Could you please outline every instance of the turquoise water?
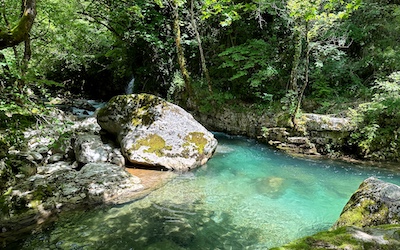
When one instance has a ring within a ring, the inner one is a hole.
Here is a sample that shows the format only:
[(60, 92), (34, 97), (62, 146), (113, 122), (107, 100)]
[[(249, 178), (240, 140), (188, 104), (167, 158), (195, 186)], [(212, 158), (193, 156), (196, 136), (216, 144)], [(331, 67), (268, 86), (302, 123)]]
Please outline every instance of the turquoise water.
[(291, 157), (248, 139), (217, 134), (219, 145), (215, 156), (204, 166), (195, 171), (181, 175), (143, 199), (123, 205), (86, 211), (72, 212), (64, 215), (49, 228), (22, 241), (19, 247), (25, 249), (266, 249), (284, 244), (298, 238), (328, 229), (339, 216), (342, 209), (352, 194), (364, 179), (373, 176), (400, 185), (400, 174), (391, 171), (323, 160), (305, 160)]

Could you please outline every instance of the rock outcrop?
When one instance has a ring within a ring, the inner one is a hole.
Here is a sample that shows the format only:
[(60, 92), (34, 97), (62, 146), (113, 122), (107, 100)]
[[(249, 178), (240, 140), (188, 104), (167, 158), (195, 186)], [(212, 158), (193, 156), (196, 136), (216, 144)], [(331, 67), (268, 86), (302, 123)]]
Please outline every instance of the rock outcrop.
[(373, 177), (370, 177), (363, 182), (358, 189), (352, 196), (344, 208), (337, 222), (335, 223), (334, 228), (345, 226), (351, 226), (366, 227), (387, 224), (400, 224), (400, 187), (394, 184), (384, 182)]
[(108, 104), (99, 111), (97, 117), (99, 125), (105, 130), (117, 137), (117, 140), (121, 147), (122, 154), (132, 163), (146, 166), (157, 167), (164, 167), (171, 170), (186, 171), (204, 164), (213, 154), (217, 146), (217, 142), (212, 133), (209, 132), (188, 113), (178, 106), (152, 95), (146, 94), (133, 94), (131, 95), (123, 95), (117, 96), (111, 99)]
[(348, 118), (335, 117), (330, 115), (308, 114), (304, 114), (303, 117), (305, 129), (307, 132), (310, 142), (314, 144), (320, 154), (330, 155), (347, 151), (348, 144), (347, 142), (350, 137), (351, 132), (356, 128), (352, 125), (351, 120)]
[(32, 230), (38, 225), (51, 220), (60, 211), (82, 207), (90, 207), (100, 204), (117, 204), (144, 197), (152, 190), (162, 185), (173, 176), (173, 172), (160, 172), (156, 174), (157, 180), (148, 181), (154, 176), (150, 173), (145, 176), (145, 183), (142, 183), (140, 178), (129, 172), (124, 168), (124, 159), (118, 147), (108, 140), (100, 135), (100, 128), (95, 117), (81, 118), (77, 119), (76, 116), (70, 116), (59, 110), (54, 110), (52, 115), (60, 121), (49, 125), (42, 129), (29, 129), (23, 132), (28, 145), (25, 150), (9, 149), (6, 158), (0, 159), (0, 175), (5, 176), (10, 174), (6, 164), (12, 163), (18, 166), (19, 172), (15, 177), (15, 181), (8, 183), (0, 183), (0, 187), (7, 191), (0, 196), (0, 240)]
[(309, 114), (304, 114), (298, 120), (300, 130), (294, 130), (287, 114), (283, 113), (259, 112), (254, 112), (254, 107), (248, 106), (245, 106), (235, 109), (224, 107), (209, 113), (194, 112), (194, 116), (210, 130), (224, 132), (237, 135), (243, 135), (258, 139), (267, 142), (272, 146), (290, 153), (308, 155), (328, 155), (335, 157), (347, 154), (348, 149), (347, 142), (350, 137), (350, 133), (355, 129), (349, 118), (336, 117), (331, 115)]
[(277, 123), (276, 116), (273, 114), (269, 114), (265, 113), (259, 114), (251, 108), (247, 108), (235, 110), (230, 107), (219, 107), (219, 108), (207, 113), (197, 112), (193, 112), (193, 114), (197, 120), (207, 128), (213, 131), (217, 131), (235, 135), (243, 135), (254, 138), (262, 136), (262, 130), (264, 127), (269, 128), (273, 127), (277, 127)]

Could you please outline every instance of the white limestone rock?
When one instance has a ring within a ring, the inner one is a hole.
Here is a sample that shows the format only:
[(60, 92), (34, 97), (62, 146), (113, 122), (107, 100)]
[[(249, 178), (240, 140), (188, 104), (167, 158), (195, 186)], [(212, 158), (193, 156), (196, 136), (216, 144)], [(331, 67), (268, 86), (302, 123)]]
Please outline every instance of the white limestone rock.
[(213, 154), (217, 145), (217, 141), (212, 134), (199, 123), (188, 113), (180, 107), (155, 96), (147, 94), (133, 94), (131, 95), (122, 95), (112, 98), (106, 106), (99, 110), (97, 117), (99, 125), (105, 130), (115, 135), (121, 146), (122, 153), (131, 163), (147, 166), (155, 166), (164, 167), (171, 170), (186, 171), (205, 164)]
[(125, 160), (121, 153), (119, 149), (115, 148), (114, 145), (107, 144), (102, 141), (99, 135), (88, 134), (84, 134), (77, 137), (75, 143), (74, 148), (75, 156), (77, 161), (83, 163), (110, 162), (120, 166), (125, 166)]

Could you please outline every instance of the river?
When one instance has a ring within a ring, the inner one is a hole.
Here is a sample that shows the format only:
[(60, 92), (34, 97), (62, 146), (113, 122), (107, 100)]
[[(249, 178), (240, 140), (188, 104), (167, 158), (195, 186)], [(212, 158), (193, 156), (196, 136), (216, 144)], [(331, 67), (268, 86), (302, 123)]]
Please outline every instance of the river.
[(104, 207), (88, 211), (77, 211), (65, 213), (49, 227), (41, 232), (32, 235), (12, 246), (22, 249), (266, 249), (284, 244), (301, 237), (329, 229), (338, 218), (343, 207), (363, 180), (371, 176), (400, 185), (400, 172), (353, 164), (317, 159), (301, 159), (292, 157), (246, 138), (216, 134), (219, 144), (215, 156), (204, 166), (196, 170), (179, 176), (143, 199), (121, 205)]

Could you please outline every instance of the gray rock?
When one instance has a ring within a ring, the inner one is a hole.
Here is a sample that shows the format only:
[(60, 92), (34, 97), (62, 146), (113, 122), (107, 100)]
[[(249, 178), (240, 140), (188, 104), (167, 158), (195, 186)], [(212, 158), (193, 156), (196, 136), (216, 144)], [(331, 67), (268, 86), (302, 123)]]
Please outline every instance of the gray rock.
[(123, 95), (114, 97), (104, 108), (100, 109), (97, 116), (98, 122), (103, 129), (117, 136), (117, 139), (121, 146), (122, 153), (130, 162), (147, 166), (161, 166), (173, 170), (186, 171), (206, 163), (208, 159), (212, 156), (217, 146), (217, 142), (212, 133), (209, 132), (188, 113), (181, 108), (175, 105), (155, 96), (146, 94), (134, 94), (132, 95)]
[(88, 134), (84, 134), (77, 137), (74, 147), (75, 156), (77, 161), (81, 163), (106, 162), (110, 162), (120, 166), (125, 166), (125, 160), (121, 153), (119, 149), (115, 148), (114, 145), (110, 144), (103, 143), (99, 135)]
[(32, 161), (39, 162), (43, 160), (43, 156), (38, 152), (32, 151), (32, 153), (31, 151), (27, 157), (27, 159)]
[(48, 160), (49, 163), (59, 162), (60, 161), (64, 158), (62, 154), (56, 153), (58, 154), (51, 155)]
[(308, 131), (351, 131), (355, 129), (355, 128), (351, 123), (351, 119), (347, 118), (341, 118), (333, 117), (328, 115), (312, 114), (304, 114), (303, 116), (305, 119), (305, 124)]
[(373, 177), (370, 177), (363, 182), (358, 189), (352, 196), (344, 208), (337, 222), (335, 223), (334, 228), (337, 228), (343, 226), (353, 226), (364, 227), (381, 225), (386, 224), (400, 224), (400, 187), (396, 185), (379, 180)]
[(284, 142), (287, 141), (287, 137), (290, 135), (286, 128), (282, 128), (277, 127), (273, 128), (265, 128), (264, 130), (263, 137), (267, 139), (268, 140)]
[(278, 126), (277, 119), (273, 116), (267, 113), (257, 114), (257, 112), (254, 112), (254, 108), (246, 107), (242, 110), (238, 110), (228, 107), (218, 107), (211, 112), (204, 113), (198, 112), (194, 113), (195, 118), (199, 121), (206, 127), (211, 130), (216, 131), (221, 131), (226, 132), (230, 134), (240, 135), (244, 135), (255, 138), (263, 135), (262, 128), (273, 128)]
[(288, 137), (287, 139), (289, 143), (298, 144), (310, 144), (310, 142), (307, 137)]
[(123, 167), (121, 166), (125, 166), (125, 158), (122, 154), (120, 150), (116, 148), (115, 147), (112, 151), (111, 156), (110, 154), (110, 159), (109, 159), (111, 163)]
[(38, 168), (38, 174), (30, 177), (29, 180), (32, 190), (44, 190), (45, 194), (42, 195), (43, 203), (55, 204), (76, 205), (83, 202), (87, 204), (100, 203), (106, 203), (115, 200), (129, 199), (134, 193), (143, 189), (143, 186), (139, 178), (128, 173), (125, 169), (113, 164), (105, 163), (89, 163), (83, 166), (81, 170), (77, 171), (73, 169), (72, 165), (66, 162), (57, 162), (59, 163), (45, 165)]
[(143, 187), (139, 178), (132, 175), (119, 166), (106, 163), (89, 163), (82, 168), (75, 180), (80, 186), (84, 186), (87, 191), (86, 193), (89, 199), (96, 200), (100, 198), (102, 202), (118, 198), (120, 199), (144, 188)]
[(45, 146), (38, 148), (37, 151), (38, 153), (43, 154), (47, 154), (49, 150), (49, 148)]

